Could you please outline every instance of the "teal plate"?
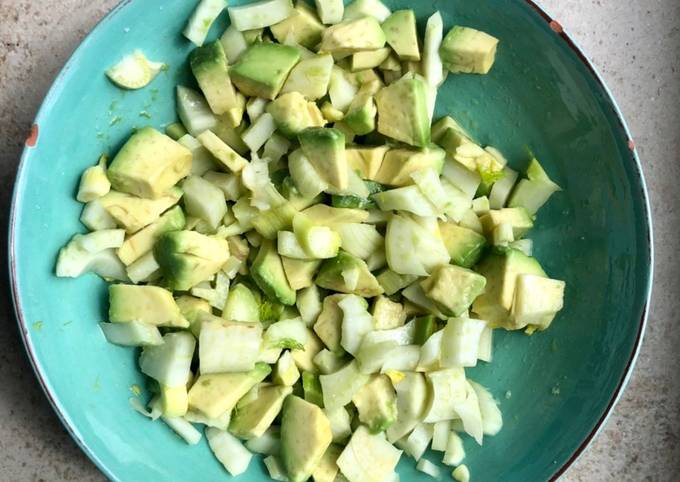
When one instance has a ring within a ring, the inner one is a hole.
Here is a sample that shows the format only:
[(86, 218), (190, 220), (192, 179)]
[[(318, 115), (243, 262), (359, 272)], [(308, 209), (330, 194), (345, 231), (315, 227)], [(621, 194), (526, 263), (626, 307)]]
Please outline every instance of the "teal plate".
[[(489, 76), (452, 75), (440, 91), (437, 114), (452, 113), (484, 143), (501, 148), (516, 169), (525, 168), (527, 146), (541, 159), (550, 175), (564, 188), (540, 213), (533, 236), (537, 257), (552, 277), (567, 280), (566, 306), (549, 331), (529, 337), (519, 333), (498, 333), (493, 363), (470, 370), (471, 377), (488, 386), (500, 401), (506, 424), (498, 436), (486, 438), (483, 449), (466, 440), (467, 462), (475, 481), (533, 482), (557, 478), (574, 461), (601, 427), (624, 387), (641, 343), (651, 286), (652, 249), (650, 212), (641, 168), (622, 117), (601, 79), (560, 26), (532, 2), (516, 0), (446, 0), (414, 2), (398, 0), (387, 2), (393, 8), (415, 6), (421, 23), (436, 9), (441, 10), (447, 29), (455, 23), (480, 28), (502, 39), (497, 63)], [(200, 481), (230, 478), (203, 443), (189, 448), (162, 423), (152, 423), (129, 408), (132, 384), (144, 385), (136, 366), (137, 351), (107, 344), (98, 327), (106, 313), (105, 283), (92, 275), (73, 280), (53, 276), (56, 253), (73, 234), (84, 229), (78, 222), (81, 207), (74, 199), (80, 173), (104, 151), (114, 152), (134, 127), (150, 125), (160, 128), (175, 120), (173, 87), (188, 80), (186, 58), (192, 46), (179, 35), (195, 3), (187, 0), (146, 0), (121, 3), (83, 42), (58, 77), (41, 108), (23, 154), (13, 198), (9, 253), (15, 306), (26, 348), (47, 395), (73, 438), (111, 480)], [(123, 92), (108, 82), (103, 71), (133, 49), (142, 49), (151, 59), (167, 62), (171, 67), (143, 91)], [(405, 456), (398, 469), (404, 481), (429, 481)], [(257, 459), (240, 479), (247, 482), (268, 479), (262, 463)], [(214, 37), (226, 26), (227, 14), (223, 14), (211, 32)], [(442, 455), (429, 453), (425, 457), (436, 462)]]

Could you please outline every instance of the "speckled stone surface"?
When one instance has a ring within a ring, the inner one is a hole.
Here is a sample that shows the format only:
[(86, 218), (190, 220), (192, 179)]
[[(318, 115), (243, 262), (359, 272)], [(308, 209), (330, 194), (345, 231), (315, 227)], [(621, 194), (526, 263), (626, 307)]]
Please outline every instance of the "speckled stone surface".
[[(656, 266), (655, 285), (648, 331), (631, 383), (607, 425), (588, 451), (561, 480), (568, 482), (631, 481), (680, 481), (680, 255), (680, 93), (680, 0), (542, 0), (549, 12), (572, 34), (603, 73), (628, 120), (642, 159), (651, 195), (655, 221)], [(39, 104), (61, 66), (86, 33), (118, 1), (114, 0), (0, 0), (0, 207), (0, 226), (6, 227), (12, 186), (22, 145)], [(0, 481), (98, 481), (104, 478), (67, 435), (37, 384), (19, 339), (7, 287), (5, 254), (0, 259), (2, 272), (0, 296), (0, 404)], [(0, 236), (1, 252), (6, 253), (6, 236)]]

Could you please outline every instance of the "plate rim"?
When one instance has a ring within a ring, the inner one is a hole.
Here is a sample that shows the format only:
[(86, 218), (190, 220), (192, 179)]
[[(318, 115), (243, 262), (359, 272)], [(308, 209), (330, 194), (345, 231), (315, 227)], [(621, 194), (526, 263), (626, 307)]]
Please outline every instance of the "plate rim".
[[(627, 137), (633, 160), (634, 175), (637, 179), (643, 203), (648, 256), (647, 281), (644, 292), (644, 303), (635, 340), (623, 373), (608, 403), (595, 424), (569, 458), (555, 471), (549, 480), (556, 481), (581, 457), (602, 430), (622, 396), (629, 382), (639, 355), (648, 321), (654, 275), (654, 239), (651, 206), (644, 170), (629, 127), (615, 98), (599, 70), (587, 56), (582, 48), (553, 16), (536, 0), (521, 0), (541, 16), (555, 33), (562, 38), (606, 95), (603, 101), (609, 104), (621, 128)], [(30, 338), (28, 325), (24, 317), (17, 281), (16, 258), (15, 254), (17, 215), (21, 182), (34, 142), (39, 135), (39, 125), (46, 109), (59, 89), (79, 53), (87, 47), (98, 30), (113, 20), (133, 0), (123, 0), (97, 22), (72, 53), (53, 81), (38, 110), (21, 154), (16, 173), (11, 200), (8, 236), (9, 280), (13, 307), (22, 341), (34, 372), (43, 391), (63, 426), (79, 447), (106, 477), (114, 481), (120, 480), (83, 440), (77, 427), (66, 413), (52, 390), (50, 383), (36, 355)]]

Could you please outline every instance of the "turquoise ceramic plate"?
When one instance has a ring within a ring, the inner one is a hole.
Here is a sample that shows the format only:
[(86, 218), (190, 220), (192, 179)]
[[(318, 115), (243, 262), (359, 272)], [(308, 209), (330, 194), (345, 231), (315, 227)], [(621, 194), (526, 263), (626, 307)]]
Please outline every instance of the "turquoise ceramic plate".
[[(416, 5), (421, 22), (435, 9), (441, 9), (447, 29), (455, 23), (481, 28), (502, 39), (497, 62), (490, 76), (450, 76), (438, 97), (437, 114), (452, 113), (484, 143), (501, 148), (516, 169), (525, 167), (527, 146), (533, 150), (563, 189), (541, 213), (533, 233), (538, 258), (552, 276), (567, 281), (566, 308), (548, 332), (530, 337), (517, 333), (500, 333), (495, 342), (494, 363), (471, 370), (472, 377), (490, 387), (500, 401), (506, 422), (503, 431), (480, 448), (466, 441), (467, 461), (475, 481), (538, 481), (556, 478), (578, 456), (604, 422), (625, 385), (642, 338), (651, 282), (651, 223), (643, 178), (633, 145), (618, 110), (600, 78), (556, 22), (527, 0), (459, 0), (410, 2), (401, 0), (388, 2), (392, 8)], [(52, 272), (57, 251), (75, 232), (84, 230), (78, 221), (81, 207), (74, 199), (80, 172), (94, 163), (102, 151), (114, 152), (133, 127), (147, 125), (162, 127), (174, 120), (173, 87), (188, 80), (185, 60), (192, 46), (179, 35), (195, 2), (184, 0), (147, 0), (123, 3), (110, 14), (79, 47), (54, 84), (37, 117), (23, 157), (16, 184), (10, 234), (10, 255), (15, 306), (28, 353), (48, 397), (75, 440), (110, 479), (124, 481), (206, 481), (228, 477), (204, 443), (189, 448), (161, 423), (152, 423), (129, 408), (130, 386), (143, 383), (136, 367), (137, 352), (107, 344), (97, 325), (106, 313), (105, 283), (90, 275), (77, 280), (57, 279)], [(102, 72), (124, 54), (140, 47), (152, 59), (167, 62), (171, 68), (142, 91), (123, 92), (109, 83)], [(429, 480), (405, 457), (398, 469), (406, 481)], [(267, 479), (259, 459), (241, 479), (246, 482)], [(212, 32), (215, 36), (227, 25), (224, 14)], [(430, 460), (440, 460), (440, 454), (428, 454)]]

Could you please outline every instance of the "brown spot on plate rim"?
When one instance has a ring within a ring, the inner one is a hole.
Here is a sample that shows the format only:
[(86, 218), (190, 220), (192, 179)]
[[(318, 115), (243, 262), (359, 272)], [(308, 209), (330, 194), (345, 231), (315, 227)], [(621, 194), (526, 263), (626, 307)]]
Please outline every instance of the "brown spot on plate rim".
[(39, 128), (37, 124), (33, 124), (30, 131), (29, 135), (26, 140), (25, 145), (29, 147), (34, 147), (37, 143), (39, 132)]

